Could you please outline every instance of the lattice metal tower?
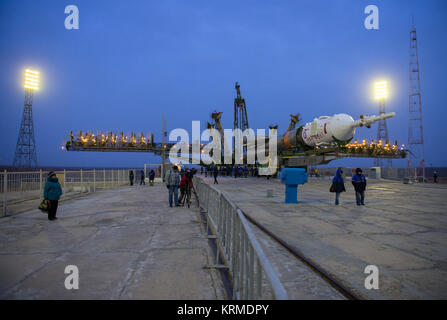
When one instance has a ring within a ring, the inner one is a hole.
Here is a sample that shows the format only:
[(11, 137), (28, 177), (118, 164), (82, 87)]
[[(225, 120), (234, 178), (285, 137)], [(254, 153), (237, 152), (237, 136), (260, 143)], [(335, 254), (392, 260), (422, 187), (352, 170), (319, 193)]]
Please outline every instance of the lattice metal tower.
[(424, 149), (422, 115), (421, 90), (417, 40), (416, 29), (413, 23), (410, 33), (410, 54), (409, 77), (410, 86), (409, 91), (409, 116), (408, 139), (408, 147), (411, 152), (408, 157), (408, 176), (420, 176), (425, 177)]
[[(245, 99), (241, 97), (240, 86), (236, 81), (235, 88), (237, 92), (237, 96), (234, 100), (234, 130), (239, 129), (243, 132), (247, 129), (249, 128)], [(246, 141), (244, 141), (243, 151), (245, 154), (246, 150)], [(236, 132), (235, 134), (235, 139), (239, 138), (240, 137), (236, 137)], [(233, 142), (233, 146), (237, 146), (234, 144)]]
[[(387, 97), (387, 93), (386, 82), (377, 82), (376, 85), (376, 97), (379, 101), (379, 115), (386, 114), (385, 107), (385, 98)], [(387, 124), (385, 119), (379, 121), (378, 124), (377, 142), (381, 141), (384, 145), (389, 142), (389, 138)], [(376, 158), (374, 161), (374, 166), (378, 167), (387, 166), (392, 166), (392, 162), (391, 159)]]
[(24, 109), (19, 133), (16, 148), (13, 164), (13, 166), (18, 167), (34, 168), (37, 167), (37, 162), (36, 147), (32, 111), (33, 96), (34, 90), (38, 90), (38, 72), (27, 69), (25, 75), (25, 92)]
[(249, 128), (247, 114), (245, 99), (242, 98), (240, 90), (240, 86), (236, 81), (235, 88), (237, 92), (237, 96), (234, 101), (234, 129), (235, 129), (239, 128), (242, 132), (247, 129)]

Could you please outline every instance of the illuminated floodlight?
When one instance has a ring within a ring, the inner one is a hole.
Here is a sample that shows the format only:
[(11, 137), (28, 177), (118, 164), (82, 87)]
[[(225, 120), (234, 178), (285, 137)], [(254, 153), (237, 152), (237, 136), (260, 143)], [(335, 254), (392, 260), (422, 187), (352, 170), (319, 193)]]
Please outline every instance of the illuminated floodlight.
[(387, 82), (385, 81), (375, 82), (375, 95), (376, 99), (384, 99), (388, 97), (387, 84)]
[(26, 89), (37, 90), (39, 89), (38, 84), (39, 86), (39, 72), (28, 69), (26, 69), (25, 72), (25, 79), (24, 86)]

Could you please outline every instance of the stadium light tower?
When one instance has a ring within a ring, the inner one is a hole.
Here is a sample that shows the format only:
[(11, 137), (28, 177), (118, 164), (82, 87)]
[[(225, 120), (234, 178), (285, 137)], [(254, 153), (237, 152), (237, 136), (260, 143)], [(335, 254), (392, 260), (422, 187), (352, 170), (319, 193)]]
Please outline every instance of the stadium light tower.
[(380, 100), (385, 99), (388, 97), (388, 93), (387, 82), (385, 81), (375, 82), (375, 89), (376, 99)]
[[(379, 115), (385, 114), (385, 101), (388, 97), (388, 88), (387, 81), (380, 81), (375, 83), (375, 97), (379, 102)], [(386, 120), (384, 119), (379, 121), (378, 126), (377, 143), (384, 145), (389, 142), (388, 130), (387, 127)], [(374, 166), (378, 167), (382, 167), (386, 162), (387, 166), (393, 165), (390, 159), (385, 160), (377, 157), (374, 161)]]
[(37, 160), (32, 111), (32, 107), (34, 91), (39, 90), (39, 72), (29, 69), (25, 69), (25, 79), (24, 83), (25, 93), (24, 109), (19, 133), (16, 148), (13, 164), (16, 167), (30, 168), (37, 167)]

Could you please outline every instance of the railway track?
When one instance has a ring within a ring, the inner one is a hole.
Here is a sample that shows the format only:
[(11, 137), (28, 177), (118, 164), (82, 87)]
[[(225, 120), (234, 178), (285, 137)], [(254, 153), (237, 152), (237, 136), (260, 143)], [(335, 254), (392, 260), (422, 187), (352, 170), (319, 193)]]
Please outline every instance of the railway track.
[(241, 210), (247, 220), (257, 227), (263, 232), (277, 243), (283, 247), (295, 257), (307, 266), (339, 293), (349, 300), (366, 300), (361, 294), (355, 292), (351, 289), (347, 287), (327, 271), (297, 249), (289, 244), (284, 240), (280, 237), (269, 230), (259, 222)]

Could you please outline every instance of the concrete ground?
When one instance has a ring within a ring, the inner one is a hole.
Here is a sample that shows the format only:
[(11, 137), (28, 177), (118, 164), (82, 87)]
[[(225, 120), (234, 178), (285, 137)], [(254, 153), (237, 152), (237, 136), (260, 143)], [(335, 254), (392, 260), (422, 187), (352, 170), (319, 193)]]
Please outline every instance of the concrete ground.
[[(165, 185), (157, 184), (153, 187), (126, 187), (106, 191), (69, 202), (61, 203), (58, 212), (58, 220), (51, 222), (37, 209), (13, 216), (0, 219), (0, 299), (225, 299), (223, 285), (215, 270), (202, 268), (214, 262), (206, 239), (202, 237), (196, 208), (170, 208), (167, 203), (167, 191)], [(67, 290), (63, 284), (67, 276), (64, 272), (66, 265), (77, 265), (79, 272), (79, 290)]]
[[(299, 186), (299, 204), (284, 205), (284, 186), (275, 179), (256, 178), (238, 179), (221, 177), (216, 187), (226, 193), (244, 212), (257, 220), (274, 233), (315, 261), (347, 286), (366, 297), (374, 299), (447, 299), (447, 185), (419, 184), (406, 185), (399, 182), (387, 181), (369, 181), (366, 193), (366, 206), (356, 206), (354, 189), (349, 181), (345, 184), (347, 191), (341, 195), (341, 205), (334, 206), (334, 194), (329, 193), (330, 180), (311, 180), (303, 186)], [(293, 275), (277, 265), (271, 261), (289, 291), (292, 285), (300, 292), (309, 291), (309, 278), (300, 279), (305, 273)], [(364, 271), (367, 265), (376, 265), (379, 269), (379, 290), (365, 290), (364, 283), (366, 275)], [(266, 198), (268, 188), (273, 190), (273, 198)], [(326, 298), (337, 298), (329, 291)], [(212, 183), (212, 179), (206, 178), (207, 183)]]

